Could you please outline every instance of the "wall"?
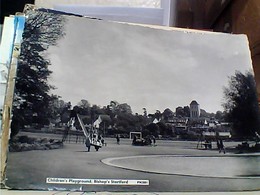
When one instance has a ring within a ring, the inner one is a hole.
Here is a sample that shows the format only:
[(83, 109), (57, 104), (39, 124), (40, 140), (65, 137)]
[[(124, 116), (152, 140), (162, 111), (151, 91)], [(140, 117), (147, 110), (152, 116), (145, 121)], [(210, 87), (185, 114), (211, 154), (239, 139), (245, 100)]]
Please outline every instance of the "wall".
[(194, 0), (179, 0), (177, 6), (177, 11), (178, 9), (176, 20), (177, 27), (188, 28), (204, 29), (208, 30), (210, 29), (214, 31), (221, 32), (239, 34), (246, 34), (248, 37), (254, 71), (257, 84), (257, 90), (260, 103), (260, 1), (258, 0), (202, 0), (198, 1)]
[(246, 34), (248, 37), (254, 71), (257, 84), (258, 97), (260, 98), (260, 0), (235, 0), (230, 3), (219, 17), (219, 18), (215, 23), (213, 27), (214, 31), (229, 32), (236, 34)]

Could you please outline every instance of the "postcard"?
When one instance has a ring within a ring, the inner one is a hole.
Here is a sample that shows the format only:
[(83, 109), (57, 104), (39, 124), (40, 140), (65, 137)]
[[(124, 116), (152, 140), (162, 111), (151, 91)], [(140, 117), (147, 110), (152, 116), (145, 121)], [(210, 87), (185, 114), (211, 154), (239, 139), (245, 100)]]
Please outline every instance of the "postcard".
[[(14, 33), (14, 17), (6, 17), (4, 21), (2, 37), (1, 37), (0, 56), (0, 61), (1, 59), (0, 65), (1, 70), (0, 68), (1, 73), (0, 76), (1, 88), (0, 95), (1, 99), (0, 101), (1, 117), (0, 121), (1, 129), (2, 132), (2, 114), (5, 96), (6, 89), (7, 85), (8, 75), (9, 65), (11, 60), (12, 50), (13, 41)], [(1, 131), (0, 133), (1, 135)]]
[(8, 146), (10, 135), (10, 125), (12, 110), (14, 89), (16, 72), (17, 68), (17, 63), (20, 50), (20, 46), (25, 19), (21, 14), (17, 13), (17, 15), (9, 17), (5, 19), (4, 30), (2, 39), (1, 44), (1, 54), (0, 58), (2, 63), (1, 66), (1, 130), (0, 134), (1, 140), (1, 186), (5, 186), (4, 182), (6, 175), (6, 166)]
[(151, 27), (86, 18), (37, 10), (26, 12), (26, 19), (17, 71), (13, 102), (11, 130), (6, 176), (6, 184), (10, 189), (44, 190), (64, 190), (88, 192), (176, 192), (254, 191), (259, 189), (259, 114), (255, 84), (247, 37), (243, 35), (235, 35), (173, 28), (166, 30)]

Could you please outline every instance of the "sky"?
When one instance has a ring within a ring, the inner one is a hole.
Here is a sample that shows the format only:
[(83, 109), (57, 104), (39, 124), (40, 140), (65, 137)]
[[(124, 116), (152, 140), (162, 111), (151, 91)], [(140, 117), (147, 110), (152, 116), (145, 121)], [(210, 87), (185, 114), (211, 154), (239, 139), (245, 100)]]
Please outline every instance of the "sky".
[(223, 87), (228, 85), (228, 77), (234, 75), (236, 70), (243, 72), (252, 71), (252, 67), (246, 35), (235, 35), (216, 33), (191, 32), (180, 30), (163, 30), (133, 25), (96, 20), (71, 16), (65, 16), (68, 18), (65, 27), (65, 36), (59, 40), (57, 45), (49, 47), (47, 55), (51, 62), (50, 68), (53, 72), (49, 80), (57, 89), (51, 92), (61, 96), (64, 101), (71, 101), (72, 105), (76, 105), (81, 99), (87, 99), (89, 103), (104, 106), (108, 105), (112, 99), (120, 103), (126, 103), (131, 106), (133, 113), (142, 113), (145, 107), (149, 113), (153, 113), (157, 110), (164, 111), (167, 107), (174, 111), (177, 106), (188, 106), (193, 99), (200, 103), (200, 108), (210, 112), (215, 112), (223, 109), (221, 105), (223, 101)]

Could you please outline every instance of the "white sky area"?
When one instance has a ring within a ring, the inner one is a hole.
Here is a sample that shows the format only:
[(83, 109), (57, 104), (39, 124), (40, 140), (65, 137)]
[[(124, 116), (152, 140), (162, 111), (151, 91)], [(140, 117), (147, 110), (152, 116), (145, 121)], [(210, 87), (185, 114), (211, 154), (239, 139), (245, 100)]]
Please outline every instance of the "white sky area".
[(189, 105), (192, 100), (196, 100), (200, 104), (200, 108), (204, 109), (208, 112), (215, 112), (219, 110), (223, 110), (221, 105), (223, 98), (223, 86), (227, 86), (229, 76), (234, 75), (236, 69), (244, 73), (252, 70), (251, 60), (246, 36), (215, 33), (198, 33), (175, 30), (170, 31), (154, 29), (148, 27), (136, 26), (70, 16), (65, 26), (66, 36), (59, 40), (57, 46), (49, 47), (48, 54), (52, 64), (50, 68), (53, 72), (50, 79), (50, 83), (58, 88), (52, 93), (62, 96), (62, 100), (69, 101), (75, 106), (81, 99), (86, 99), (92, 104), (103, 106), (108, 105), (112, 99), (122, 103), (126, 103), (131, 106), (133, 113), (143, 113), (142, 108), (146, 108), (149, 113), (154, 113), (157, 109), (163, 112), (167, 107), (174, 111), (176, 107)]

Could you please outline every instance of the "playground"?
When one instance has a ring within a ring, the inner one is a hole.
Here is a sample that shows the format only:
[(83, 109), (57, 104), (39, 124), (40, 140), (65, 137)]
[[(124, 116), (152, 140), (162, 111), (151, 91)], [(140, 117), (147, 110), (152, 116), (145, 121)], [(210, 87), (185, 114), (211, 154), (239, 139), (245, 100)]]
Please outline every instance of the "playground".
[[(102, 147), (97, 152), (92, 145), (88, 153), (84, 143), (79, 143), (65, 142), (62, 149), (19, 152), (10, 152), (8, 157), (7, 178), (7, 184), (10, 188), (17, 189), (67, 190), (82, 191), (115, 191), (119, 192), (123, 191), (134, 192), (187, 192), (194, 191), (198, 192), (223, 191), (229, 192), (240, 191), (252, 191), (259, 190), (260, 178), (259, 160), (260, 156), (259, 153), (245, 154), (234, 154), (231, 150), (233, 146), (237, 146), (237, 142), (225, 142), (226, 149), (226, 154), (219, 153), (214, 143), (211, 150), (206, 150), (203, 148), (197, 148), (197, 141), (181, 141), (159, 140), (156, 141), (157, 146), (133, 146), (131, 140), (126, 138), (120, 138), (120, 144), (117, 144), (116, 138), (105, 138), (107, 145)], [(149, 185), (76, 185), (66, 184), (46, 184), (46, 177), (61, 178), (92, 179), (128, 179), (149, 180)], [(47, 136), (51, 137), (51, 134), (27, 133), (30, 136), (35, 136), (40, 137)]]

